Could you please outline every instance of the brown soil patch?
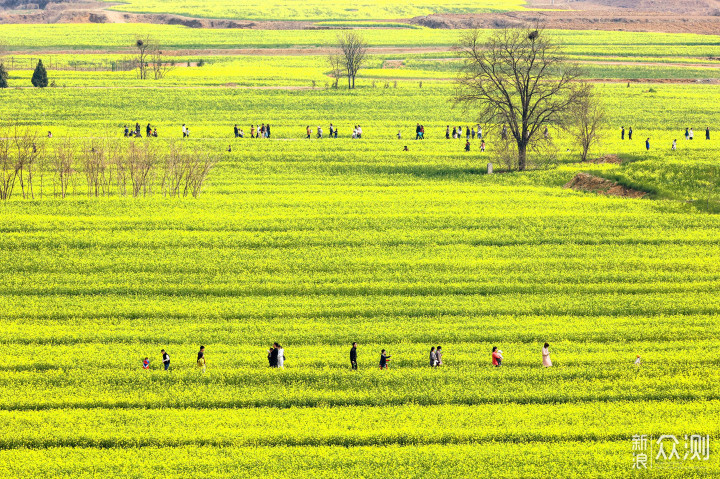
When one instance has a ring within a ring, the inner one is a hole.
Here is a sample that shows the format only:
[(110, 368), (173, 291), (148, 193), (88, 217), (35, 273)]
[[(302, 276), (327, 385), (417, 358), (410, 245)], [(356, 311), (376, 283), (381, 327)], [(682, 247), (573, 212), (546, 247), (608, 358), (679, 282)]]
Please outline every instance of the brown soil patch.
[(618, 156), (613, 154), (608, 154), (610, 155), (605, 155), (601, 157), (593, 159), (589, 159), (585, 161), (586, 163), (601, 164), (615, 164), (619, 165), (622, 164), (622, 160)]
[(382, 65), (383, 70), (384, 69), (396, 69), (403, 68), (404, 66), (404, 60), (385, 60)]
[(529, 0), (530, 6), (534, 8), (555, 10), (537, 11), (528, 10), (493, 14), (437, 14), (412, 18), (408, 22), (432, 28), (501, 28), (513, 26), (533, 26), (539, 23), (546, 28), (555, 29), (683, 33), (716, 34), (720, 29), (720, 2), (716, 0), (690, 0), (678, 2), (663, 0)]
[(573, 190), (591, 192), (603, 195), (633, 198), (639, 199), (644, 197), (648, 194), (645, 192), (628, 188), (610, 180), (598, 177), (585, 173), (578, 173), (571, 181), (564, 185), (564, 188)]

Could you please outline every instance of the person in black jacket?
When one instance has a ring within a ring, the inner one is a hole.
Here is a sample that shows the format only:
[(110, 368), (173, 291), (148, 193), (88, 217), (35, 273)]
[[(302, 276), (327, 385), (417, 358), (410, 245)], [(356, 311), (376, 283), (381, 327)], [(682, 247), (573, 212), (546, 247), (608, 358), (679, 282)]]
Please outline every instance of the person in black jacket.
[(164, 367), (165, 371), (169, 370), (170, 362), (170, 358), (167, 352), (163, 349), (161, 350), (162, 356), (162, 360)]
[(350, 351), (350, 358), (351, 366), (352, 370), (356, 370), (358, 369), (357, 364), (357, 343), (353, 341), (352, 346), (352, 347)]
[(385, 349), (382, 349), (381, 354), (380, 361), (379, 363), (380, 369), (389, 369), (388, 365), (389, 359), (391, 356), (387, 354)]
[(277, 349), (273, 346), (272, 345), (268, 352), (268, 355), (269, 367), (277, 367), (277, 353), (278, 355)]

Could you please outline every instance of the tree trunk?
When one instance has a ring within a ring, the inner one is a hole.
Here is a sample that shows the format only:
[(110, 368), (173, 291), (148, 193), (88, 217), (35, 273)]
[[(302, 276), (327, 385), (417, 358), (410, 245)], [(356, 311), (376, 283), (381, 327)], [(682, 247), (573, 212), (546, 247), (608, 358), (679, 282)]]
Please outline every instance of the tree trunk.
[(348, 75), (348, 89), (352, 89), (351, 75)]
[(526, 143), (518, 144), (518, 171), (525, 171), (526, 169), (527, 147)]

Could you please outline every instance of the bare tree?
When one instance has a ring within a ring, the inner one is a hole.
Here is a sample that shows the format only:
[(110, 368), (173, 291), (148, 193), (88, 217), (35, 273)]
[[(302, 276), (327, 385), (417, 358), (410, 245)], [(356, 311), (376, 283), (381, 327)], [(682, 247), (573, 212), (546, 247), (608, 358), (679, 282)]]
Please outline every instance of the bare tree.
[(606, 114), (604, 106), (599, 99), (591, 85), (584, 85), (587, 91), (587, 95), (579, 99), (579, 101), (570, 107), (568, 113), (568, 119), (566, 123), (566, 128), (581, 148), (581, 160), (586, 161), (590, 149), (600, 141), (600, 131), (605, 124), (606, 118)]
[(11, 197), (17, 176), (17, 172), (16, 163), (12, 154), (12, 141), (6, 130), (0, 129), (0, 200), (6, 201)]
[(355, 86), (355, 78), (358, 72), (365, 62), (368, 47), (362, 36), (354, 30), (349, 30), (337, 36), (338, 44), (340, 50), (339, 59), (345, 74), (348, 79), (348, 88), (352, 90)]
[(165, 77), (166, 74), (171, 70), (172, 70), (173, 66), (166, 62), (162, 51), (159, 46), (155, 44), (151, 44), (150, 51), (150, 65), (152, 69), (155, 80), (159, 80)]
[(517, 28), (511, 28), (495, 32), (484, 42), (478, 30), (471, 31), (461, 38), (459, 48), (465, 62), (457, 80), (457, 90), (454, 101), (468, 108), (476, 107), (479, 122), (506, 126), (517, 147), (517, 168), (521, 171), (526, 170), (528, 146), (543, 136), (544, 129), (549, 126), (561, 127), (567, 117), (567, 111), (588, 95), (586, 86), (576, 83), (582, 73), (579, 68), (563, 59), (558, 48), (543, 31)]
[(55, 184), (55, 194), (60, 196), (61, 198), (65, 198), (68, 192), (69, 186), (73, 181), (74, 171), (73, 166), (76, 154), (76, 148), (70, 139), (67, 139), (58, 145), (55, 150), (55, 154), (53, 160), (53, 168), (57, 182)]
[(153, 46), (153, 40), (149, 35), (144, 37), (137, 37), (135, 41), (135, 46), (137, 53), (135, 60), (138, 71), (138, 78), (143, 80), (147, 78), (149, 65), (149, 59)]
[(336, 89), (338, 88), (339, 80), (344, 74), (343, 69), (343, 59), (344, 57), (339, 54), (335, 53), (328, 56), (328, 62), (331, 69), (330, 74), (334, 81), (333, 82), (332, 87)]

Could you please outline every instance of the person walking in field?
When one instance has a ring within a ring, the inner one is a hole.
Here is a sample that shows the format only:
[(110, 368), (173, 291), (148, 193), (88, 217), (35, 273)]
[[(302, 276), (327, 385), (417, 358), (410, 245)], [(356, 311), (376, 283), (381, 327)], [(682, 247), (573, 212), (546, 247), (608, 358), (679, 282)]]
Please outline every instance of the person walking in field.
[(416, 125), (416, 136), (415, 140), (421, 139), (420, 138), (420, 132), (421, 130), (420, 125), (418, 122)]
[(482, 139), (481, 144), (480, 151), (483, 152), (485, 152), (485, 141), (483, 140)]
[(648, 151), (650, 150), (650, 138), (647, 138), (645, 144), (647, 152)]
[(124, 128), (124, 137), (129, 137), (130, 134), (129, 129), (127, 125), (125, 125)]
[(170, 358), (167, 352), (163, 349), (161, 351), (162, 356), (162, 360), (165, 372), (166, 371), (168, 371), (170, 366)]
[(492, 349), (492, 353), (491, 355), (492, 361), (492, 365), (495, 367), (501, 367), (503, 358), (502, 353), (495, 345)]
[(471, 151), (470, 150), (470, 141), (468, 140), (467, 139), (464, 150), (467, 152)]
[(201, 374), (206, 372), (206, 368), (205, 347), (200, 345), (200, 349), (197, 355), (197, 368), (201, 370)]
[(478, 123), (477, 128), (477, 137), (478, 139), (482, 139), (483, 137), (483, 132), (482, 128)]
[(309, 124), (306, 128), (306, 134), (307, 134), (306, 138), (309, 139), (311, 138), (311, 134), (312, 132), (310, 127)]
[(689, 128), (686, 128), (685, 133), (685, 139), (688, 140), (689, 138)]
[(442, 347), (440, 346), (438, 346), (436, 350), (436, 355), (437, 361), (436, 366), (442, 366)]
[(621, 128), (621, 140), (624, 140), (625, 138), (625, 130), (624, 126), (622, 127)]
[(466, 134), (466, 140), (470, 140), (471, 136), (470, 128), (468, 127), (465, 128)]
[(237, 138), (239, 137), (239, 130), (237, 124), (235, 124), (234, 127), (234, 137)]
[(550, 357), (549, 348), (549, 344), (545, 343), (541, 351), (542, 357), (542, 361), (543, 367), (552, 367), (552, 363)]
[(431, 347), (430, 354), (430, 367), (436, 367), (437, 365), (437, 358), (436, 349), (435, 347)]
[(445, 135), (446, 139), (450, 139), (450, 133), (449, 124), (446, 128), (446, 132)]
[(689, 140), (693, 140), (694, 138), (694, 132), (692, 128), (690, 128), (689, 133)]
[(150, 363), (148, 357), (146, 357), (143, 361), (143, 366), (142, 366), (144, 370), (149, 370), (150, 368)]
[(329, 128), (329, 138), (333, 138), (334, 132), (334, 127), (332, 123), (330, 123)]
[(317, 138), (320, 139), (323, 137), (323, 131), (321, 127), (319, 125), (317, 128)]
[(705, 136), (706, 140), (710, 140), (710, 132), (709, 127), (706, 127), (705, 134)]
[(277, 357), (277, 362), (276, 367), (282, 369), (284, 369), (284, 360), (285, 362), (284, 350), (280, 344), (279, 346), (278, 342), (274, 343), (275, 348)]
[(350, 353), (351, 370), (356, 370), (358, 369), (357, 362), (357, 343), (353, 341)]
[(151, 137), (152, 135), (152, 128), (149, 122), (146, 127), (146, 137)]
[(633, 131), (632, 127), (629, 127), (628, 132), (628, 139), (631, 140), (632, 140), (632, 137)]
[(254, 125), (251, 125), (251, 138), (255, 139), (256, 130)]
[(476, 134), (476, 132), (474, 126), (471, 130), (471, 137), (474, 141)]
[(677, 149), (677, 141), (675, 138), (672, 143), (672, 145), (671, 149), (674, 151), (678, 150)]
[(402, 131), (398, 130), (397, 137), (398, 140), (401, 140), (402, 138), (401, 132)]
[(362, 138), (362, 129), (360, 125), (358, 125), (357, 128), (357, 138), (360, 139)]
[(269, 124), (267, 124), (265, 129), (266, 137), (267, 138), (269, 139), (271, 135), (271, 128)]
[(391, 356), (387, 354), (385, 349), (381, 349), (381, 353), (379, 365), (381, 370), (384, 369), (389, 369), (389, 363)]

